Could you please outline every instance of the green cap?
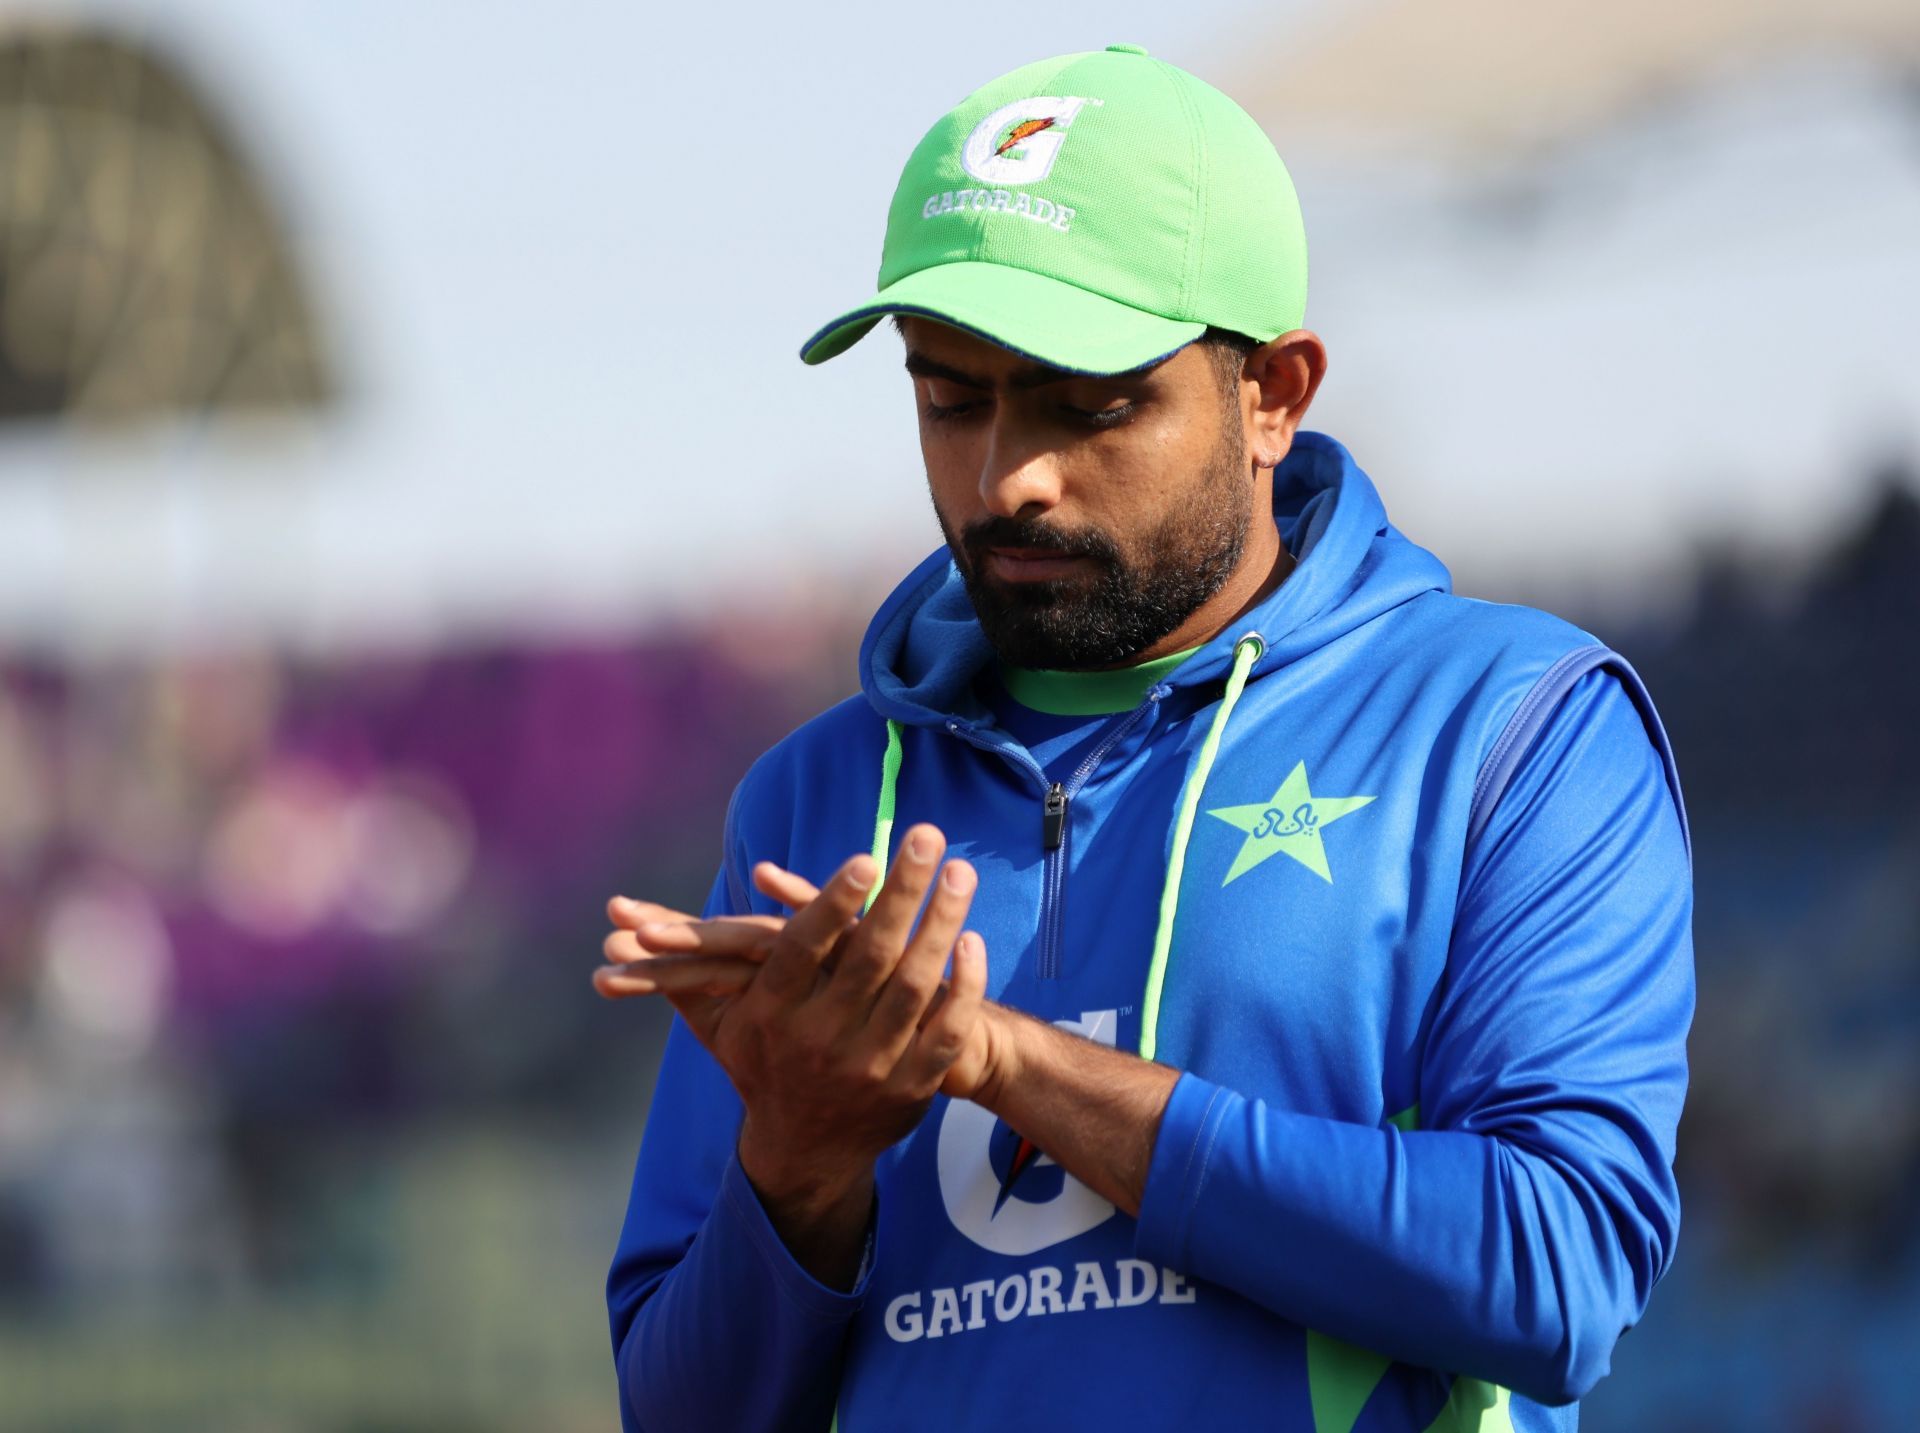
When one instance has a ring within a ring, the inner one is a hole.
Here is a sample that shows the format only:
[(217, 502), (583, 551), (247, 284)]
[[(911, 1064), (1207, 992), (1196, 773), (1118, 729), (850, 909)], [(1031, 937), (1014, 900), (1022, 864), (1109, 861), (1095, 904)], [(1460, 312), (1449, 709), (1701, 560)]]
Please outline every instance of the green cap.
[(1264, 341), (1302, 325), (1306, 290), (1306, 241), (1292, 180), (1270, 141), (1246, 112), (1217, 89), (1134, 46), (1120, 45), (1031, 63), (983, 86), (935, 124), (909, 157), (890, 208), (875, 297), (825, 324), (801, 349), (803, 361), (817, 364), (847, 349), (888, 313), (919, 314), (962, 328), (1058, 369), (1097, 374), (1130, 371), (1170, 354), (1215, 325)]

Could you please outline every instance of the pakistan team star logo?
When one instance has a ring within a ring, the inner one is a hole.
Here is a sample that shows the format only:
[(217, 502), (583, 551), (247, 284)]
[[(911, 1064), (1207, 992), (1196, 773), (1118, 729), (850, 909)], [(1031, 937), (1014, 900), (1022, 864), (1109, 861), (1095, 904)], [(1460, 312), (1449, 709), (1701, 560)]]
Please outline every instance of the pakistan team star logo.
[(1247, 836), (1221, 884), (1226, 885), (1277, 853), (1284, 853), (1332, 884), (1322, 834), (1325, 827), (1376, 800), (1374, 796), (1317, 796), (1310, 790), (1304, 760), (1297, 763), (1268, 802), (1211, 809), (1206, 813), (1245, 832)]

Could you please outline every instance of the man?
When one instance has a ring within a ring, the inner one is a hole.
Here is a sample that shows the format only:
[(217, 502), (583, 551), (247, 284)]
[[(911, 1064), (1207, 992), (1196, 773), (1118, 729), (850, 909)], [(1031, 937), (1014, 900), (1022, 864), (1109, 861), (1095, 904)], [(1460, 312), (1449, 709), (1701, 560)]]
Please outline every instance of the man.
[(878, 296), (816, 334), (802, 356), (819, 363), (892, 314), (904, 337), (931, 493), (947, 543), (900, 583), (860, 648), (861, 692), (799, 728), (752, 765), (728, 806), (722, 868), (699, 918), (616, 896), (599, 992), (669, 998), (677, 1009), (607, 1290), (624, 1425), (638, 1430), (1154, 1428), (1566, 1428), (1672, 1259), (1679, 1212), (1671, 1171), (1692, 1003), (1690, 851), (1674, 766), (1651, 702), (1624, 659), (1547, 613), (1455, 597), (1442, 564), (1391, 526), (1371, 483), (1336, 442), (1300, 428), (1327, 365), (1323, 343), (1304, 328), (1304, 241), (1291, 183), (1267, 139), (1229, 99), (1132, 46), (1030, 65), (982, 88), (934, 126), (909, 160), (889, 217)]

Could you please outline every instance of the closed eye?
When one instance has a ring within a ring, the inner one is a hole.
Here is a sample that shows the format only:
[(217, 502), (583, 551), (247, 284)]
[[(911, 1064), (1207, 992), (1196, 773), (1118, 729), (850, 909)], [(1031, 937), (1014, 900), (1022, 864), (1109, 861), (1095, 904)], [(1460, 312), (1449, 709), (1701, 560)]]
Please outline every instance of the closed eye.
[(1090, 410), (1062, 404), (1063, 411), (1079, 422), (1095, 428), (1108, 428), (1121, 425), (1134, 416), (1138, 405), (1131, 401), (1120, 401), (1101, 409)]
[(975, 412), (984, 406), (980, 401), (973, 401), (947, 405), (936, 404), (929, 399), (924, 406), (928, 417), (935, 421), (953, 421), (964, 417)]

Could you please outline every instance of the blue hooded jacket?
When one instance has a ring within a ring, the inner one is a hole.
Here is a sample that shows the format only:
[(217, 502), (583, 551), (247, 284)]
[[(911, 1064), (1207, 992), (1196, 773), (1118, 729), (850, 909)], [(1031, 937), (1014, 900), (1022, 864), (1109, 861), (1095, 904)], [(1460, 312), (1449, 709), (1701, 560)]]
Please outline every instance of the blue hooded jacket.
[(914, 569), (875, 615), (860, 651), (862, 692), (806, 723), (761, 756), (736, 788), (707, 914), (779, 911), (747, 882), (752, 862), (769, 858), (818, 882), (857, 849), (888, 859), (890, 830), (932, 820), (980, 874), (969, 925), (986, 939), (990, 997), (1182, 1070), (1158, 1132), (1139, 1218), (1128, 1218), (975, 1105), (943, 1098), (877, 1168), (877, 1219), (867, 1261), (852, 1292), (821, 1286), (785, 1250), (732, 1155), (742, 1109), (724, 1074), (677, 1019), (667, 1046), (606, 1291), (626, 1430), (945, 1430), (1202, 1426), (1296, 1430), (1565, 1429), (1672, 1260), (1680, 1215), (1672, 1168), (1693, 1003), (1691, 849), (1673, 757), (1649, 697), (1628, 663), (1585, 631), (1539, 610), (1454, 596), (1445, 566), (1390, 525), (1374, 487), (1337, 442), (1302, 432), (1275, 476), (1275, 520), (1298, 565), (1268, 597), (1111, 718), (1075, 769), (1056, 782), (994, 718), (976, 680), (994, 658), (944, 547)]

